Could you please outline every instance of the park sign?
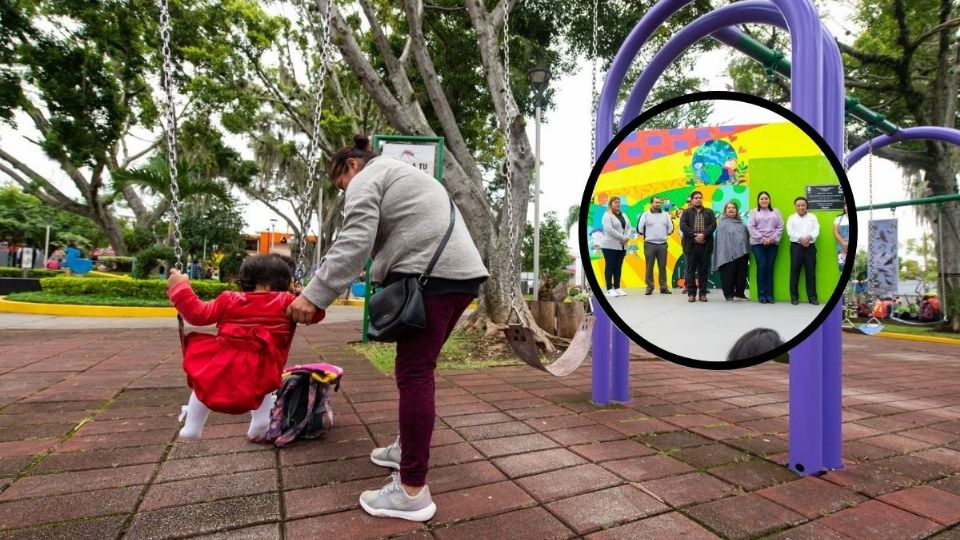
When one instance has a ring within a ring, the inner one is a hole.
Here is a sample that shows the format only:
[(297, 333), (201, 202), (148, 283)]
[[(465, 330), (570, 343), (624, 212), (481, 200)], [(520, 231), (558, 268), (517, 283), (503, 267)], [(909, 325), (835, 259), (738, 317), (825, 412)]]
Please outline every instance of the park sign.
[(838, 183), (831, 185), (814, 185), (806, 186), (806, 197), (809, 211), (822, 210), (843, 210), (844, 202), (844, 196), (842, 188)]
[(442, 182), (442, 176), (444, 145), (443, 137), (390, 135), (375, 135), (373, 139), (374, 150), (385, 156), (392, 157), (417, 168)]

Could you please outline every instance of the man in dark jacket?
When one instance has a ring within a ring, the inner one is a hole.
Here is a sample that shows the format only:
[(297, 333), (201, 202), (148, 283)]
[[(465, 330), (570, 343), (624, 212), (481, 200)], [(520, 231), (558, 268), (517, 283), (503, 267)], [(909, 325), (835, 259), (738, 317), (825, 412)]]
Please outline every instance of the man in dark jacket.
[(699, 191), (692, 191), (691, 196), (691, 205), (682, 214), (679, 221), (679, 226), (682, 233), (682, 246), (686, 263), (685, 281), (689, 303), (696, 300), (699, 285), (699, 301), (707, 302), (709, 258), (713, 250), (713, 235), (716, 228), (716, 219), (712, 210), (703, 206), (703, 194)]

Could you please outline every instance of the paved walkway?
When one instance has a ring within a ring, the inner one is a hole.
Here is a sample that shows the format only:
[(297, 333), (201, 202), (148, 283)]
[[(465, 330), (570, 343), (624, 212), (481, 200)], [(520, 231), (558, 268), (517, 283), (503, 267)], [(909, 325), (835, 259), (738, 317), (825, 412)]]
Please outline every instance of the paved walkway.
[[(755, 301), (726, 303), (721, 289), (712, 289), (707, 303), (698, 302), (688, 303), (686, 292), (676, 287), (670, 295), (662, 295), (657, 291), (648, 297), (644, 294), (645, 288), (626, 289), (627, 296), (606, 298), (620, 317), (641, 337), (656, 346), (686, 358), (703, 361), (725, 361), (732, 346), (744, 333), (759, 327), (770, 328), (777, 331), (784, 341), (789, 341), (802, 332), (821, 312), (825, 305), (814, 306), (805, 302), (795, 306), (788, 301), (779, 301), (774, 304), (761, 304)], [(689, 339), (689, 322), (694, 319), (700, 321), (722, 321), (722, 324), (705, 324), (698, 327), (697, 340)]]
[(7, 330), (0, 332), (0, 538), (365, 538), (395, 536), (423, 538), (755, 538), (960, 538), (960, 364), (958, 347), (845, 336), (845, 469), (815, 478), (801, 478), (786, 470), (787, 367), (773, 363), (731, 372), (693, 370), (650, 358), (638, 350), (631, 367), (633, 400), (628, 407), (597, 408), (589, 403), (589, 366), (561, 380), (523, 367), (440, 373), (430, 486), (440, 510), (428, 525), (366, 516), (357, 506), (359, 491), (383, 486), (389, 471), (371, 464), (367, 455), (375, 445), (390, 442), (397, 433), (395, 385), (344, 344), (360, 333), (357, 320), (300, 329), (291, 362), (323, 357), (344, 366), (347, 375), (335, 402), (337, 426), (324, 441), (300, 442), (280, 452), (244, 439), (246, 418), (212, 414), (202, 441), (178, 443), (176, 413), (188, 394), (179, 365), (177, 337), (170, 329), (92, 330)]

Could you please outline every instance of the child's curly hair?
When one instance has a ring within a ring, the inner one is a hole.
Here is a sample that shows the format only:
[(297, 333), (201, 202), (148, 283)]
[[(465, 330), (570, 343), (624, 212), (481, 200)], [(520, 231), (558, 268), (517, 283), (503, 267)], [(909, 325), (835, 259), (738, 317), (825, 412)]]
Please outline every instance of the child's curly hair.
[(287, 291), (291, 289), (294, 264), (290, 257), (277, 254), (261, 254), (248, 256), (244, 259), (239, 270), (237, 281), (241, 291), (248, 292), (254, 291), (258, 285), (269, 285), (271, 291)]

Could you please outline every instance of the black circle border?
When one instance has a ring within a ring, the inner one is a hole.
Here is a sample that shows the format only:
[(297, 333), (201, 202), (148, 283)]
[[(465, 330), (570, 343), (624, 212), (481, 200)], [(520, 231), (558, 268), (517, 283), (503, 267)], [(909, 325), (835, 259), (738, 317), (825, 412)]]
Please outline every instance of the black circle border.
[[(706, 91), (692, 93), (668, 99), (641, 113), (620, 130), (607, 145), (594, 163), (581, 200), (578, 228), (581, 260), (589, 264), (583, 264), (584, 274), (596, 299), (612, 322), (635, 343), (661, 358), (682, 366), (701, 369), (728, 370), (754, 366), (785, 354), (812, 335), (814, 331), (822, 325), (840, 300), (848, 284), (854, 265), (858, 235), (856, 204), (848, 178), (841, 162), (822, 136), (798, 115), (780, 105), (750, 94), (727, 91)], [(596, 184), (603, 167), (612, 154), (628, 135), (648, 120), (669, 109), (688, 103), (708, 100), (738, 101), (761, 107), (780, 115), (801, 129), (814, 141), (831, 164), (838, 179), (847, 202), (850, 237), (848, 244), (848, 256), (838, 282), (829, 300), (822, 306), (819, 314), (800, 332), (781, 346), (756, 357), (734, 361), (712, 361), (687, 358), (663, 349), (643, 338), (622, 319), (606, 298), (593, 269), (590, 259), (589, 241), (587, 237), (588, 211)]]

